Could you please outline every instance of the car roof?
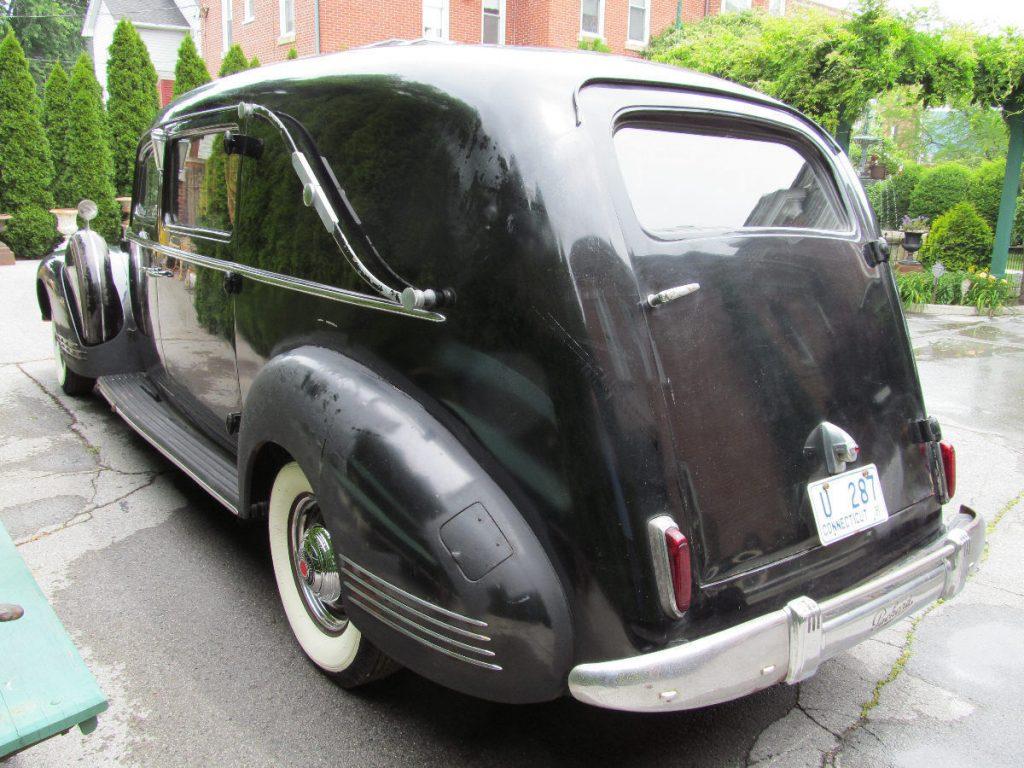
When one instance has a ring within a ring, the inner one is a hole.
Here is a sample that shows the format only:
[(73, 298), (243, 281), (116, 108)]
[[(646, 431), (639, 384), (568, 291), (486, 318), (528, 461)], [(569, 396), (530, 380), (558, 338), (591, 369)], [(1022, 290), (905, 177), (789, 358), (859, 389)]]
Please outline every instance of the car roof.
[(197, 110), (234, 97), (242, 98), (254, 90), (264, 90), (275, 85), (288, 86), (349, 75), (392, 75), (413, 82), (438, 86), (446, 90), (457, 80), (484, 82), (491, 81), (495, 87), (536, 88), (538, 92), (562, 91), (570, 99), (586, 84), (599, 82), (676, 87), (724, 94), (779, 107), (781, 103), (761, 93), (722, 79), (674, 66), (650, 62), (639, 58), (584, 51), (510, 46), (471, 45), (400, 41), (386, 42), (339, 53), (293, 60), (264, 66), (219, 79), (186, 94), (167, 106), (156, 122), (163, 123), (179, 119)]

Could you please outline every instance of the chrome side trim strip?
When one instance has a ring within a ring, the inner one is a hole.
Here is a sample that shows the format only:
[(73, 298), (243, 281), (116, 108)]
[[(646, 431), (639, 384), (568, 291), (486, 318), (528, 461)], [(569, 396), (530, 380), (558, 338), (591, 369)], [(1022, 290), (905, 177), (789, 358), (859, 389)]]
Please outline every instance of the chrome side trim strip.
[[(385, 600), (389, 603), (434, 625), (467, 638), (490, 643), (490, 637), (472, 632), (450, 624), (428, 615), (400, 601), (361, 578), (353, 572), (345, 571), (345, 577), (356, 581), (359, 587), (346, 581), (346, 585), (353, 589), (360, 587), (370, 591), (376, 596)], [(376, 604), (381, 601), (367, 595), (367, 599), (373, 599)]]
[(233, 272), (260, 283), (355, 306), (436, 322), (445, 322), (445, 316), (436, 312), (414, 308), (407, 308), (400, 303), (376, 297), (297, 278), (290, 277), (248, 266), (188, 252), (128, 233), (127, 239), (142, 247), (191, 264), (223, 272)]
[(343, 555), (338, 555), (344, 564), (358, 571), (358, 575), (362, 575), (383, 587), (390, 590), (422, 607), (434, 611), (450, 618), (465, 622), (473, 626), (484, 628), (488, 626), (487, 622), (465, 616), (436, 605), (420, 598), (397, 587), (369, 571)]
[(469, 664), (493, 671), (502, 671), (502, 667), (496, 664), (492, 664), (468, 657), (433, 643), (426, 639), (418, 636), (388, 619), (370, 607), (364, 604), (357, 597), (349, 597), (350, 601), (386, 625), (398, 632), (434, 650)]
[(97, 388), (110, 405), (112, 410), (131, 428), (162, 455), (170, 461), (220, 503), (235, 515), (239, 514), (237, 507), (219, 493), (189, 468), (176, 456), (163, 446), (153, 437), (144, 430), (121, 409), (117, 406), (105, 385), (102, 376), (97, 382)]
[(349, 599), (359, 599), (361, 605), (367, 603), (379, 611), (383, 611), (389, 616), (402, 622), (412, 629), (425, 634), (434, 640), (444, 642), (462, 650), (488, 657), (494, 657), (495, 653), (489, 649), (485, 649), (455, 640), (427, 628), (400, 614), (367, 594), (350, 582), (345, 581), (344, 584), (350, 592)]

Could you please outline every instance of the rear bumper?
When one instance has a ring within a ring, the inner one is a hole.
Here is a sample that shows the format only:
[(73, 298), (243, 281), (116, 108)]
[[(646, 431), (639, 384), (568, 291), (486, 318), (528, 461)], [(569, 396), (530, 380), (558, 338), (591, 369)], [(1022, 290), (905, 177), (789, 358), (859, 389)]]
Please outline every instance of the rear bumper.
[(731, 700), (784, 681), (793, 684), (814, 675), (820, 663), (937, 600), (951, 598), (961, 591), (969, 573), (977, 569), (984, 546), (985, 528), (982, 516), (963, 506), (958, 517), (941, 538), (862, 585), (819, 602), (805, 596), (790, 601), (784, 608), (697, 640), (636, 657), (577, 665), (569, 675), (569, 690), (576, 699), (596, 706), (629, 711), (669, 711), (695, 708)]

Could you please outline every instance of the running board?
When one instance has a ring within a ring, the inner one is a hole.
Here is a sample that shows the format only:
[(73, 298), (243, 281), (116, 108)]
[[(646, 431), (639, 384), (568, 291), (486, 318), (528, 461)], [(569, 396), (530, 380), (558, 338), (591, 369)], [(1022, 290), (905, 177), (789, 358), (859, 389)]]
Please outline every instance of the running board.
[(163, 399), (159, 399), (155, 389), (145, 374), (134, 373), (100, 377), (97, 382), (97, 388), (116, 413), (145, 440), (237, 516), (239, 503), (237, 468), (233, 458), (193, 427)]

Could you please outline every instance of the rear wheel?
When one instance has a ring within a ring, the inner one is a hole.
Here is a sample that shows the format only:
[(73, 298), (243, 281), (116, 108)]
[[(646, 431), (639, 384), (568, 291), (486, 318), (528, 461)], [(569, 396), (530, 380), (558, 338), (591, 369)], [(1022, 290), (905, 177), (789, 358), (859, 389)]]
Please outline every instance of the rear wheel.
[(67, 366), (63, 351), (60, 346), (55, 326), (51, 321), (51, 326), (56, 377), (62, 391), (68, 396), (80, 396), (88, 394), (92, 391), (95, 384), (95, 379), (82, 376), (74, 372)]
[(345, 688), (355, 687), (395, 671), (399, 667), (367, 640), (349, 620), (342, 605), (340, 576), (330, 535), (325, 526), (317, 498), (308, 480), (296, 462), (282, 466), (273, 483), (268, 513), (268, 522), (272, 562), (281, 600), (292, 631), (306, 655), (319, 667)]

